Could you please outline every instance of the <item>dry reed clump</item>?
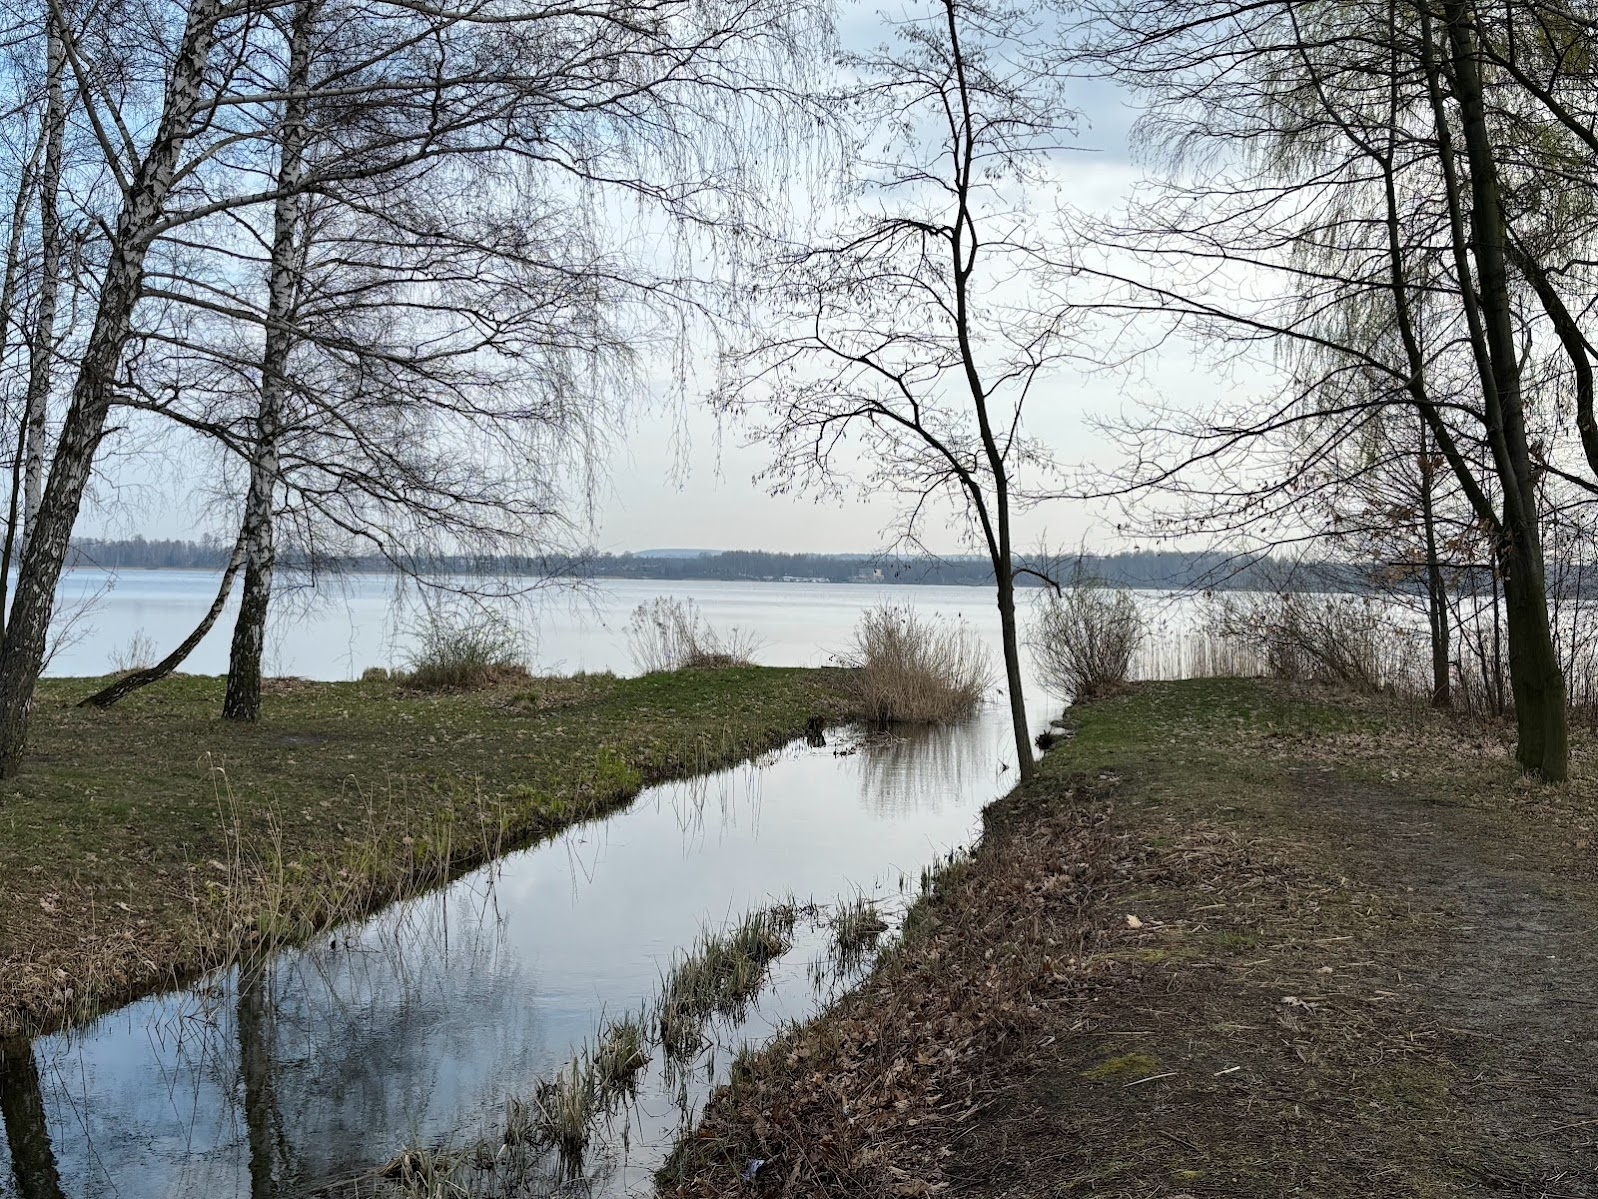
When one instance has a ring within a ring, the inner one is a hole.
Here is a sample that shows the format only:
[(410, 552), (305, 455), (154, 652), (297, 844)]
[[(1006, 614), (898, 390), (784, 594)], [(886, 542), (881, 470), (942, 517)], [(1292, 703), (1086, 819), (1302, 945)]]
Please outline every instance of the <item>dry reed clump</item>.
[(852, 688), (860, 716), (881, 729), (896, 724), (948, 724), (966, 717), (975, 710), (993, 681), (986, 647), (969, 626), (920, 617), (912, 609), (885, 605), (864, 612), (856, 629), (853, 646), (842, 657), (843, 664), (854, 669)]
[(648, 674), (688, 668), (710, 669), (749, 665), (758, 643), (752, 634), (735, 626), (724, 633), (714, 629), (703, 617), (694, 601), (662, 596), (634, 609), (627, 626), (626, 639), (635, 664), (642, 673)]
[(1420, 689), (1415, 658), (1415, 631), (1395, 621), (1388, 605), (1377, 597), (1342, 594), (1320, 594), (1284, 590), (1268, 595), (1226, 597), (1211, 616), (1215, 631), (1252, 649), (1272, 678), (1333, 683), (1368, 693), (1387, 691), (1409, 692)]
[(1125, 685), (1130, 677), (1133, 659), (1145, 639), (1146, 627), (1132, 594), (1126, 589), (1108, 589), (1094, 581), (1082, 581), (1047, 597), (1037, 608), (1027, 639), (1038, 678), (1050, 692), (1077, 702), (1105, 697)]
[(396, 676), (398, 682), (412, 689), (430, 691), (453, 691), (478, 689), (510, 682), (523, 682), (529, 677), (520, 636), (502, 616), (480, 611), (468, 613), (432, 611), (417, 631), (416, 644), (408, 657), (408, 670)]

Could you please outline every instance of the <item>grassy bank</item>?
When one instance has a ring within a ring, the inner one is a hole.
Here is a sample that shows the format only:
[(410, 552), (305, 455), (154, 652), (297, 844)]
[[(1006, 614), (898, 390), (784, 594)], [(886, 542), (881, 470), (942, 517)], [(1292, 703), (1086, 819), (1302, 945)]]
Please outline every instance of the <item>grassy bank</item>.
[(92, 680), (47, 680), (37, 697), (33, 749), (20, 776), (0, 786), (0, 1036), (53, 1025), (178, 979), (268, 940), (297, 937), (430, 884), (516, 845), (622, 803), (646, 784), (725, 765), (799, 736), (812, 716), (837, 719), (845, 705), (837, 672), (745, 667), (622, 679), (606, 676), (530, 680), (480, 692), (425, 694), (388, 682), (322, 683), (280, 679), (267, 684), (266, 718), (243, 727), (220, 721), (221, 679), (182, 676), (138, 694), (108, 712), (76, 708)]
[(1592, 736), (1579, 737), (1573, 784), (1541, 789), (1516, 776), (1505, 728), (1460, 726), (1425, 710), (1235, 679), (1152, 685), (1072, 712), (1075, 735), (1044, 758), (1038, 779), (990, 807), (978, 850), (940, 875), (914, 911), (905, 942), (885, 955), (865, 986), (747, 1063), (668, 1166), (661, 1189), (676, 1197), (748, 1193), (737, 1177), (752, 1159), (766, 1159), (759, 1185), (771, 1194), (1070, 1196), (1420, 1196), (1597, 1194), (1590, 1092), (1598, 1045), (1583, 1029), (1598, 958), (1589, 932), (1598, 920), (1588, 849), (1598, 801)]

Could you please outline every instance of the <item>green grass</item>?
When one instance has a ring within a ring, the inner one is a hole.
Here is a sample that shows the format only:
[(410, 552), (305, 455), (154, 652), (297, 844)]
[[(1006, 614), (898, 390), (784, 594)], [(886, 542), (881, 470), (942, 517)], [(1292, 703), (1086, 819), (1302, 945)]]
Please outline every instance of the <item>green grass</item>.
[(747, 667), (620, 679), (607, 675), (535, 680), (477, 692), (425, 694), (382, 680), (343, 683), (269, 682), (263, 721), (241, 726), (219, 720), (223, 680), (182, 675), (139, 693), (108, 712), (74, 706), (97, 680), (46, 680), (37, 696), (33, 740), (22, 772), (0, 789), (0, 1036), (60, 1021), (215, 963), (264, 941), (299, 936), (424, 886), (514, 845), (622, 803), (645, 784), (725, 765), (800, 735), (812, 715), (838, 719), (845, 708), (838, 672)]

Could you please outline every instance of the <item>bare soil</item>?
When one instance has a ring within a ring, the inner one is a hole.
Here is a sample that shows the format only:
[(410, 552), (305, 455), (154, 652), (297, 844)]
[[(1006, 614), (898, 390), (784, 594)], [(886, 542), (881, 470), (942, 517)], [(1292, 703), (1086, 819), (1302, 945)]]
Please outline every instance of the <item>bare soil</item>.
[[(912, 930), (861, 990), (777, 1044), (717, 1098), (670, 1168), (667, 1193), (1156, 1197), (1598, 1196), (1598, 910), (1584, 853), (1595, 809), (1586, 748), (1571, 787), (1541, 791), (1514, 777), (1501, 730), (1460, 728), (1434, 717), (1333, 696), (1288, 694), (1262, 684), (1220, 681), (1148, 688), (1080, 712), (1076, 743), (1050, 753), (1040, 779), (996, 804), (974, 859), (949, 871), (918, 909)], [(768, 1159), (752, 1187), (737, 1178), (753, 1159)]]

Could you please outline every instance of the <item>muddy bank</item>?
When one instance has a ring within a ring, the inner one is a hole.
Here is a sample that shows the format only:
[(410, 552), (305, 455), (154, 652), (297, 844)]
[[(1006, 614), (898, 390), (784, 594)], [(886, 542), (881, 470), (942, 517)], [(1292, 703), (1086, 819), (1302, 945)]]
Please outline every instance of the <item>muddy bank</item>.
[(1598, 1035), (1590, 993), (1598, 912), (1583, 856), (1596, 805), (1591, 739), (1578, 743), (1576, 782), (1554, 793), (1517, 779), (1500, 729), (1456, 727), (1430, 714), (1235, 680), (1155, 685), (1076, 713), (1076, 738), (1047, 757), (1039, 780), (992, 806), (977, 854), (947, 870), (918, 909), (909, 935), (859, 990), (746, 1065), (673, 1160), (661, 1190), (673, 1196), (752, 1194), (740, 1177), (760, 1160), (753, 1193), (835, 1195), (1363, 1196), (1598, 1195)]

